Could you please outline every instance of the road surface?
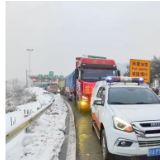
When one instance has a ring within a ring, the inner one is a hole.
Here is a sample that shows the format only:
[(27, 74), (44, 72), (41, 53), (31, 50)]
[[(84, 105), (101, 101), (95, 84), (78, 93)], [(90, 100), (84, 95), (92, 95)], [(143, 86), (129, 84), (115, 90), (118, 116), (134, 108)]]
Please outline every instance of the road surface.
[(89, 112), (81, 113), (79, 112), (77, 107), (73, 104), (75, 103), (73, 102), (68, 101), (66, 97), (64, 96), (61, 97), (68, 102), (71, 105), (75, 119), (76, 132), (77, 138), (76, 136), (77, 142), (76, 147), (77, 155), (76, 160), (102, 160), (102, 150), (98, 139), (95, 132), (91, 130), (91, 113)]

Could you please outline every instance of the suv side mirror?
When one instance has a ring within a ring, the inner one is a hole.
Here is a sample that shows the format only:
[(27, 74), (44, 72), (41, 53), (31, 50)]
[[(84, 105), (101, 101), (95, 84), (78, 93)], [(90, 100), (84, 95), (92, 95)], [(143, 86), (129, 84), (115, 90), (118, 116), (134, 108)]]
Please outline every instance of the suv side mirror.
[(117, 70), (117, 76), (120, 76), (121, 75), (120, 70)]
[(93, 103), (93, 104), (98, 105), (104, 106), (102, 105), (104, 105), (104, 101), (100, 100), (95, 100)]
[(75, 78), (78, 79), (78, 69), (75, 69)]

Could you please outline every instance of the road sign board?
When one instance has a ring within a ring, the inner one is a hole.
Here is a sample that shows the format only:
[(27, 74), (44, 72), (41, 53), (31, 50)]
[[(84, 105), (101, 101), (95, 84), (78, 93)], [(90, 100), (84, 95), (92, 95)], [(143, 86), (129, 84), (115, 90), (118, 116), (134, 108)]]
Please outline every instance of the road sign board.
[(142, 77), (144, 78), (144, 82), (149, 83), (150, 83), (150, 61), (146, 60), (140, 60), (134, 59), (130, 59), (130, 77)]
[(54, 74), (53, 71), (49, 71), (49, 75), (51, 78)]
[(55, 75), (54, 78), (57, 79), (58, 77), (58, 75)]
[(55, 77), (53, 75), (49, 75), (49, 78), (52, 79)]
[(49, 78), (49, 75), (44, 75), (44, 77), (45, 79)]
[(41, 75), (40, 73), (38, 76), (39, 79), (42, 79), (43, 77), (42, 73)]
[(64, 79), (64, 76), (62, 75), (60, 75), (60, 79)]
[(106, 59), (106, 57), (102, 57), (98, 56), (88, 55), (88, 58), (97, 58), (102, 59)]

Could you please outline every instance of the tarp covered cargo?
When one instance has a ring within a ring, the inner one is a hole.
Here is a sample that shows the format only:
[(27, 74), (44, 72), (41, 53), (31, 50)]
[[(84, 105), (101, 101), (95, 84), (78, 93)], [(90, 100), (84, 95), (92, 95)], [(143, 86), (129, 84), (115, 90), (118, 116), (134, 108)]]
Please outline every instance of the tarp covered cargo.
[(65, 87), (69, 87), (70, 89), (70, 91), (74, 91), (76, 88), (76, 81), (75, 76), (75, 72), (74, 70), (71, 74), (66, 77), (65, 82)]

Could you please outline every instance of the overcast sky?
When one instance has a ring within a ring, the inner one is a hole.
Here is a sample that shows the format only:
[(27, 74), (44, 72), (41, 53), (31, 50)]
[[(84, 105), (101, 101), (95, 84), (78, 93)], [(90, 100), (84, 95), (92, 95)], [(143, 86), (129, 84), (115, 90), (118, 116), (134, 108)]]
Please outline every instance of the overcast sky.
[(84, 54), (104, 56), (110, 59), (114, 59), (118, 63), (129, 63), (129, 59), (142, 59), (149, 60), (153, 58), (153, 55), (160, 57), (160, 2), (108, 2), (110, 1), (103, 2), (54, 2), (10, 2), (6, 2), (6, 79), (10, 79), (17, 78), (25, 82), (25, 72), (29, 67), (29, 53), (25, 50), (29, 47), (35, 49), (31, 54), (31, 74), (37, 75), (40, 74), (48, 74), (49, 71), (54, 71), (54, 74), (58, 74), (63, 73), (63, 75), (69, 75), (75, 68), (75, 57), (80, 56)]

